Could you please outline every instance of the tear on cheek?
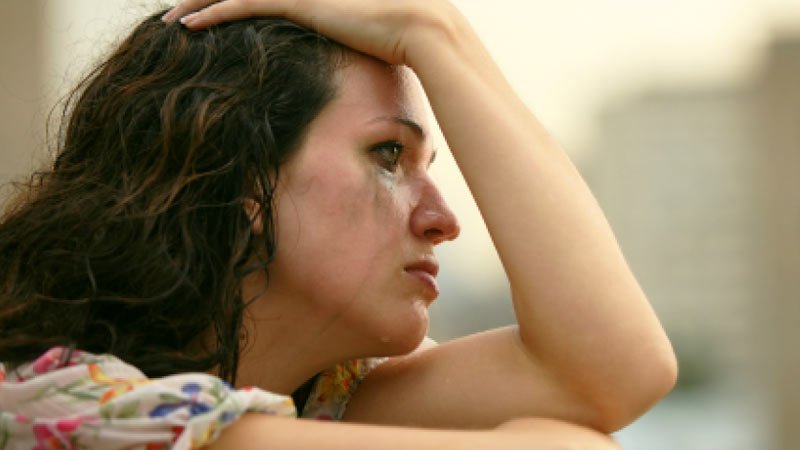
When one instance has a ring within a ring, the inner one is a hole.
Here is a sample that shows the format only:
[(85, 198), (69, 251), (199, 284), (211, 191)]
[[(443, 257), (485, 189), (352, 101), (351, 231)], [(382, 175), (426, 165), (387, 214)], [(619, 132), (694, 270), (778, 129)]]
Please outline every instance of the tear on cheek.
[(395, 192), (396, 186), (395, 175), (392, 173), (382, 168), (378, 167), (376, 169), (376, 177), (381, 186), (386, 190), (391, 193)]

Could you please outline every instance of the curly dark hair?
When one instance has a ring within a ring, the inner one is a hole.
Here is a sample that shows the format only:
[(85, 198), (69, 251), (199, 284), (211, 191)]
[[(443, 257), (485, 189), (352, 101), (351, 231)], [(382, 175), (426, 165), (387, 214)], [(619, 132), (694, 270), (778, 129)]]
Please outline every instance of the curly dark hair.
[[(13, 366), (29, 361), (53, 346), (73, 346), (90, 352), (114, 354), (152, 376), (215, 369), (219, 377), (235, 382), (244, 308), (250, 299), (242, 299), (241, 278), (254, 271), (265, 271), (276, 249), (272, 217), (272, 198), (280, 167), (300, 144), (310, 122), (336, 94), (335, 72), (344, 58), (344, 48), (314, 32), (282, 19), (266, 18), (232, 22), (198, 32), (159, 20), (164, 10), (142, 21), (111, 55), (78, 84), (65, 103), (54, 165), (31, 176), (0, 220), (0, 361)], [(252, 233), (252, 219), (244, 204), (255, 200), (264, 225), (263, 233)]]

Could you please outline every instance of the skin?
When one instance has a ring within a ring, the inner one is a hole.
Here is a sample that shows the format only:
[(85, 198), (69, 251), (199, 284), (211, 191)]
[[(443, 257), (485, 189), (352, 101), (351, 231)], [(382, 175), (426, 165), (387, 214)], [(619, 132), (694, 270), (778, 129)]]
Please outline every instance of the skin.
[[(410, 66), (422, 85), (450, 149), (480, 209), (509, 279), (518, 325), (452, 341), (428, 349), (394, 357), (369, 375), (348, 406), (345, 419), (382, 426), (348, 428), (352, 442), (330, 428), (296, 422), (292, 427), (308, 427), (308, 448), (339, 448), (327, 438), (345, 439), (336, 443), (379, 442), (375, 448), (399, 448), (432, 446), (444, 435), (420, 433), (410, 436), (383, 424), (453, 429), (491, 429), (492, 440), (472, 448), (613, 448), (613, 442), (567, 422), (606, 432), (617, 430), (634, 420), (673, 387), (677, 369), (671, 346), (621, 252), (604, 215), (569, 158), (515, 94), (463, 16), (446, 1), (434, 0), (225, 0), (183, 19), (185, 26), (198, 29), (227, 20), (258, 15), (280, 15), (313, 28), (354, 49), (390, 64)], [(208, 0), (187, 0), (164, 19), (173, 20), (213, 3)], [(245, 441), (261, 428), (245, 423), (228, 437)], [(460, 447), (470, 432), (452, 433), (444, 439)], [(359, 332), (368, 337), (373, 330), (365, 324)], [(294, 324), (303, 323), (298, 316), (284, 318)], [(286, 378), (300, 378), (287, 367)], [(252, 423), (271, 421), (267, 418), (257, 418)], [(379, 315), (369, 321), (383, 323)], [(291, 338), (302, 338), (296, 329)]]
[[(270, 284), (258, 273), (245, 280), (245, 294), (262, 293), (248, 309), (246, 326), (251, 345), (243, 355), (239, 381), (243, 385), (257, 385), (276, 392), (290, 393), (311, 376), (336, 362), (362, 356), (408, 354), (420, 344), (428, 327), (428, 307), (438, 294), (438, 288), (425, 281), (425, 275), (414, 269), (423, 261), (435, 265), (434, 246), (459, 235), (459, 224), (426, 171), (435, 155), (429, 135), (431, 116), (427, 102), (413, 73), (408, 68), (392, 66), (352, 52), (345, 67), (340, 71), (337, 96), (311, 124), (304, 143), (282, 169), (276, 197), (277, 254), (270, 268)], [(304, 323), (302, 334), (293, 329), (297, 322)], [(272, 361), (268, 368), (259, 361)]]

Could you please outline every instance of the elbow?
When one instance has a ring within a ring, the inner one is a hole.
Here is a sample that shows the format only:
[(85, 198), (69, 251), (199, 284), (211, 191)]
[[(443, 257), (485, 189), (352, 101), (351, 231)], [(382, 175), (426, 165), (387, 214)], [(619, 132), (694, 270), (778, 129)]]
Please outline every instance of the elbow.
[(658, 352), (639, 362), (632, 371), (628, 372), (614, 383), (610, 389), (606, 389), (600, 400), (595, 402), (596, 419), (595, 428), (602, 432), (609, 434), (618, 431), (631, 423), (650, 409), (659, 401), (672, 391), (677, 381), (678, 371), (677, 359), (670, 346), (666, 350)]

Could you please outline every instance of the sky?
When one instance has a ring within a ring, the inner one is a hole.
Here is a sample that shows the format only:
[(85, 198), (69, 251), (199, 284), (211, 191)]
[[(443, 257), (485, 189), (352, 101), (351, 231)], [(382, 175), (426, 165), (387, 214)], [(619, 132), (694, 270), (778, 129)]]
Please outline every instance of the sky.
[[(635, 93), (644, 86), (663, 86), (732, 84), (745, 80), (758, 70), (758, 63), (774, 34), (800, 33), (800, 0), (453, 0), (455, 4), (471, 22), (521, 97), (561, 142), (578, 163), (589, 155), (594, 130), (594, 116), (602, 106)], [(71, 85), (74, 75), (82, 72), (89, 61), (102, 55), (129, 24), (165, 2), (148, 0), (44, 0), (46, 27), (51, 31), (45, 54), (51, 64), (47, 71), (48, 90), (53, 99)], [(477, 285), (496, 281), (502, 272), (479, 214), (451, 158), (442, 151), (432, 171), (446, 198), (461, 219), (462, 233), (457, 242), (448, 244), (439, 252), (443, 262), (442, 274), (455, 273)]]

